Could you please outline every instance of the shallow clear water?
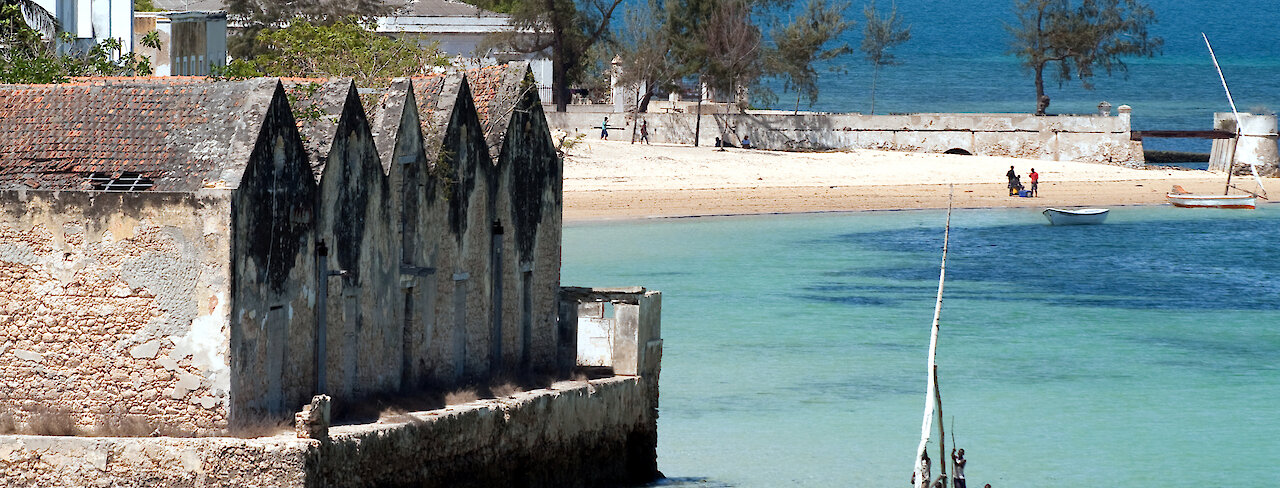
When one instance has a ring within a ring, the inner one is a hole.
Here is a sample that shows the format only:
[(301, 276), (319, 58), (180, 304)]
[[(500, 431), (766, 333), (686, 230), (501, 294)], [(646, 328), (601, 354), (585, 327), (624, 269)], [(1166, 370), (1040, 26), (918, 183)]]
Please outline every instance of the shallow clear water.
[[(972, 486), (1238, 486), (1280, 482), (1280, 474), (1268, 464), (1280, 447), (1277, 400), (1280, 378), (1280, 204), (1253, 211), (1194, 210), (1165, 207), (1117, 207), (1103, 226), (1050, 227), (1035, 209), (955, 211), (938, 361), (945, 420), (970, 459), (967, 475)], [(605, 286), (641, 285), (663, 291), (664, 352), (659, 427), (659, 468), (678, 486), (907, 486), (923, 408), (927, 346), (936, 290), (944, 211), (900, 211), (651, 221), (570, 226), (565, 229), (563, 282), (568, 285)]]

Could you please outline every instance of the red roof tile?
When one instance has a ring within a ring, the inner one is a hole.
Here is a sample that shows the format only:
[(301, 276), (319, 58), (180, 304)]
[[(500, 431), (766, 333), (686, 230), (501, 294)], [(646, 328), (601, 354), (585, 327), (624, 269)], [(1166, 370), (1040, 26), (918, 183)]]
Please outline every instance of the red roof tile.
[[(235, 141), (244, 137), (247, 129), (256, 136), (266, 110), (276, 82), (272, 80), (213, 83), (163, 79), (119, 78), (86, 80), (62, 85), (0, 85), (0, 148), (0, 188), (23, 186), (45, 189), (94, 189), (86, 179), (97, 172), (115, 178), (124, 173), (137, 173), (153, 180), (158, 191), (181, 191), (199, 188), (205, 178), (218, 179), (224, 167), (237, 163), (226, 159), (229, 154), (242, 154), (245, 160), (249, 151), (234, 146)], [(255, 120), (256, 124), (246, 129), (243, 123)]]

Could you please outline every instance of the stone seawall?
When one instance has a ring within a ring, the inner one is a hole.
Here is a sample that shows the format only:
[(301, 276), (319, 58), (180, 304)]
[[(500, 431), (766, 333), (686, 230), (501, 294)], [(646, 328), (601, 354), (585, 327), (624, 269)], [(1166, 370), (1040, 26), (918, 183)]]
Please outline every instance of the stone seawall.
[(596, 380), (557, 383), (550, 388), (451, 406), (437, 410), (386, 416), (378, 423), (331, 427), (328, 441), (298, 439), (292, 434), (257, 439), (213, 438), (102, 438), (0, 435), (0, 474), (6, 486), (26, 487), (47, 486), (88, 487), (110, 486), (225, 487), (256, 486), (298, 487), (345, 486), (479, 487), (483, 486), (578, 487), (643, 482), (656, 478), (656, 428), (657, 372), (647, 376), (618, 376)]
[[(957, 152), (978, 155), (1019, 157), (1044, 160), (1070, 160), (1103, 163), (1131, 167), (1144, 167), (1141, 142), (1131, 141), (1130, 114), (1126, 107), (1116, 116), (1087, 115), (1038, 116), (1012, 113), (971, 114), (967, 113), (930, 113), (891, 115), (836, 114), (703, 114), (698, 139), (700, 145), (713, 146), (717, 137), (739, 146), (743, 137), (749, 137), (757, 148), (776, 150), (877, 149), (916, 152)], [(599, 138), (603, 115), (609, 115), (610, 140), (631, 140), (634, 128), (631, 113), (548, 113), (546, 118), (551, 127), (571, 134), (582, 133), (589, 139)], [(645, 113), (638, 118), (648, 121), (649, 141), (690, 144), (694, 141), (697, 116), (689, 113)]]

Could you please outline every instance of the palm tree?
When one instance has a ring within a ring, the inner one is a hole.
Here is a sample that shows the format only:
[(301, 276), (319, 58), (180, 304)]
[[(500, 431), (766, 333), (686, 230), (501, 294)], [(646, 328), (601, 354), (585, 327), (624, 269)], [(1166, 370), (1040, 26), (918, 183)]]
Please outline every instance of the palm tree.
[(16, 6), (21, 12), (23, 18), (28, 25), (42, 36), (45, 40), (53, 40), (59, 30), (57, 18), (51, 13), (33, 0), (0, 0), (0, 5), (9, 6)]

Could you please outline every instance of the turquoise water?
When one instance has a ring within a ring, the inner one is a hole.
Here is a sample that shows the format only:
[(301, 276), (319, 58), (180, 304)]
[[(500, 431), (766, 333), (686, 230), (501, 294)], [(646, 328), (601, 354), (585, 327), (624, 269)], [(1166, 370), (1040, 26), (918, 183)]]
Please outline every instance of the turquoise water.
[[(1192, 210), (1167, 207), (1120, 207), (1100, 226), (1052, 227), (1033, 209), (955, 211), (938, 359), (944, 419), (968, 453), (970, 486), (1141, 486), (1186, 487), (1264, 485), (1280, 482), (1280, 472), (1270, 466), (1280, 448), (1280, 258), (1280, 204), (1253, 211)], [(665, 220), (571, 226), (565, 229), (563, 282), (568, 285), (607, 286), (640, 285), (663, 291), (664, 351), (659, 428), (659, 467), (675, 486), (907, 486), (923, 409), (927, 346), (936, 290), (944, 211), (900, 211), (808, 215)]]

